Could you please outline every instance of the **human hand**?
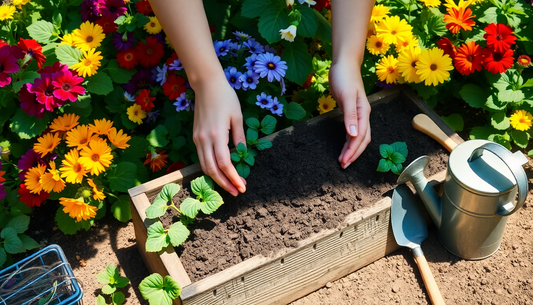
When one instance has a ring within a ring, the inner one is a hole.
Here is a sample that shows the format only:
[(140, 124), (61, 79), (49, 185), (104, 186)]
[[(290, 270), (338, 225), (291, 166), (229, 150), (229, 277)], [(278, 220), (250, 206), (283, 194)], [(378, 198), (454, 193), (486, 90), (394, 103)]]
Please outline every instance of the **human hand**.
[(230, 159), (230, 151), (228, 147), (229, 139), (229, 132), (231, 129), (233, 141), (235, 146), (240, 142), (246, 143), (243, 125), (243, 120), (239, 101), (235, 92), (230, 86), (223, 73), (221, 76), (214, 76), (208, 84), (203, 84), (195, 88), (195, 98), (196, 102), (195, 107), (193, 133), (193, 140), (196, 145), (199, 159), (203, 172), (212, 178), (216, 183), (234, 196), (237, 196), (239, 192), (244, 193), (246, 190), (246, 181), (239, 176)]
[(359, 66), (339, 61), (332, 64), (329, 74), (329, 81), (332, 95), (333, 95), (344, 115), (344, 122), (347, 133), (346, 138), (346, 142), (339, 156), (338, 160), (344, 169), (357, 159), (365, 149), (371, 140), (369, 119), (371, 108), (365, 92)]

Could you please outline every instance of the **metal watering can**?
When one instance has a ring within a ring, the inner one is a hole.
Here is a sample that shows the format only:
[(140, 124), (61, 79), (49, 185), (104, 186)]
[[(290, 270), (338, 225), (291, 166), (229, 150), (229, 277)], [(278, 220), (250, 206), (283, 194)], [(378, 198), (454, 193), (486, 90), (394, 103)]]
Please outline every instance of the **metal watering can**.
[(441, 198), (428, 182), (423, 172), (429, 161), (429, 156), (422, 156), (411, 163), (398, 178), (398, 185), (410, 181), (416, 188), (437, 228), (440, 242), (450, 252), (464, 259), (477, 260), (489, 257), (499, 249), (508, 217), (522, 207), (528, 192), (528, 180), (522, 165), (528, 161), (520, 151), (513, 153), (499, 144), (483, 140), (470, 140), (460, 144), (450, 153), (444, 188), (444, 192)]

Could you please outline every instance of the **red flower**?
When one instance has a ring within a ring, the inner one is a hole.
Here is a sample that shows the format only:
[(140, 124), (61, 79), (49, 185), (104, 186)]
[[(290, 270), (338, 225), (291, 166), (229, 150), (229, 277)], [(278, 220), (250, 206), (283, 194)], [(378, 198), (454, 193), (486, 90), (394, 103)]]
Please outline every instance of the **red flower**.
[(53, 91), (53, 95), (57, 98), (63, 101), (69, 100), (72, 102), (76, 101), (79, 94), (83, 95), (85, 93), (85, 89), (80, 85), (84, 79), (76, 74), (74, 74), (69, 70), (63, 72), (58, 72), (56, 75), (55, 80), (52, 81), (52, 84), (57, 88)]
[(3, 87), (11, 83), (11, 78), (7, 73), (13, 73), (18, 72), (20, 68), (17, 63), (17, 59), (11, 55), (10, 48), (9, 46), (5, 46), (0, 48), (0, 87)]
[(1, 38), (0, 41), (0, 48), (4, 46), (8, 46), (8, 43), (4, 42)]
[(316, 10), (320, 12), (324, 7), (328, 9), (329, 11), (331, 8), (331, 1), (329, 0), (317, 0), (315, 5), (313, 6)]
[(530, 66), (531, 64), (531, 58), (527, 55), (520, 55), (517, 60), (517, 62), (521, 67), (526, 68)]
[(61, 62), (57, 61), (51, 66), (47, 66), (37, 71), (37, 72), (41, 74), (41, 78), (44, 77), (43, 75), (49, 76), (53, 78), (56, 73), (59, 72), (64, 72), (69, 70), (68, 66), (60, 63)]
[(137, 10), (140, 13), (144, 15), (148, 15), (153, 12), (153, 11), (150, 4), (147, 0), (141, 0), (143, 1), (136, 2)]
[(129, 49), (129, 50), (121, 52), (117, 54), (117, 61), (120, 67), (124, 68), (129, 70), (134, 68), (138, 63), (139, 62), (138, 57), (134, 48)]
[(461, 28), (465, 31), (470, 31), (475, 24), (476, 23), (472, 20), (475, 16), (472, 15), (472, 11), (469, 8), (461, 7), (459, 9), (453, 8), (448, 8), (448, 14), (444, 15), (444, 21), (447, 23), (445, 27), (455, 34), (458, 33)]
[(439, 39), (437, 42), (438, 47), (443, 50), (445, 54), (449, 55), (452, 59), (456, 56), (457, 50), (455, 46), (447, 37), (446, 37)]
[(172, 74), (168, 77), (166, 82), (163, 85), (163, 93), (167, 96), (168, 96), (170, 100), (176, 100), (182, 93), (186, 91), (185, 83), (185, 79), (183, 77)]
[(517, 38), (512, 34), (513, 32), (511, 28), (504, 24), (497, 24), (491, 23), (484, 29), (486, 33), (482, 36), (487, 40), (487, 46), (493, 48), (497, 52), (503, 53), (506, 50), (510, 48), (513, 43), (514, 45)]
[(139, 59), (141, 65), (145, 67), (153, 67), (157, 65), (164, 56), (164, 48), (163, 44), (159, 43), (155, 37), (149, 36), (146, 40), (146, 44), (140, 41), (136, 49), (137, 55)]
[(144, 89), (142, 89), (137, 97), (135, 97), (136, 104), (140, 105), (142, 109), (148, 112), (150, 112), (154, 106), (153, 102), (155, 99), (155, 97), (150, 97), (150, 90)]
[(41, 203), (48, 199), (49, 195), (50, 194), (44, 191), (41, 191), (37, 194), (29, 193), (31, 192), (27, 189), (25, 184), (21, 184), (20, 187), (17, 192), (20, 196), (20, 201), (25, 203), (28, 207), (33, 207), (35, 206), (40, 207)]
[(32, 85), (28, 83), (23, 86), (19, 92), (19, 95), (21, 103), (20, 105), (24, 112), (25, 112), (29, 115), (34, 116), (40, 118), (44, 117), (45, 106), (41, 104), (36, 101), (36, 94), (28, 92), (28, 88)]
[(466, 43), (459, 47), (458, 51), (453, 61), (456, 68), (460, 73), (464, 75), (468, 75), (476, 71), (482, 71), (482, 66), (483, 60), (482, 51), (481, 47), (474, 42), (475, 41), (471, 41)]
[(156, 152), (154, 151), (150, 153), (147, 154), (146, 158), (147, 158), (144, 163), (144, 165), (150, 164), (150, 168), (152, 172), (156, 172), (160, 170), (164, 167), (167, 162), (168, 155), (166, 153), (165, 155), (165, 150), (161, 150), (160, 152)]
[(490, 49), (483, 49), (483, 58), (484, 56), (483, 64), (486, 70), (494, 74), (502, 73), (506, 71), (513, 66), (513, 62), (514, 60), (513, 55), (513, 51), (510, 49), (508, 49), (504, 52), (496, 52)]
[(31, 93), (35, 93), (36, 95), (37, 102), (45, 106), (46, 110), (53, 111), (56, 107), (64, 105), (64, 102), (59, 99), (55, 97), (53, 93), (55, 88), (52, 82), (52, 77), (45, 75), (40, 78), (36, 78), (33, 83), (27, 90)]
[(103, 33), (111, 33), (117, 31), (118, 27), (117, 25), (111, 17), (105, 16), (97, 20), (95, 23), (99, 25), (103, 28)]
[(167, 168), (166, 172), (169, 173), (179, 170), (185, 167), (186, 165), (185, 163), (181, 161), (178, 161), (172, 164)]
[(41, 68), (42, 64), (46, 61), (46, 58), (42, 52), (42, 48), (40, 44), (38, 44), (35, 40), (31, 39), (26, 39), (20, 38), (18, 45), (24, 54), (31, 57), (31, 58), (36, 60), (39, 68)]

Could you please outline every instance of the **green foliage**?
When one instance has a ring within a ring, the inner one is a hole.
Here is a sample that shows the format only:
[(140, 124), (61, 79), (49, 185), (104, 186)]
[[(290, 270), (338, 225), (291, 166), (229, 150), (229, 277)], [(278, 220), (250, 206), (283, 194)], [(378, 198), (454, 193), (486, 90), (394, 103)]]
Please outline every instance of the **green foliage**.
[(406, 161), (407, 156), (408, 152), (407, 147), (405, 142), (396, 142), (390, 145), (386, 144), (381, 144), (379, 148), (382, 158), (379, 162), (378, 166), (377, 171), (382, 172), (386, 172), (391, 171), (395, 174), (399, 175), (403, 169), (402, 163)]
[(52, 23), (42, 20), (41, 21), (37, 21), (33, 23), (27, 28), (29, 35), (39, 43), (48, 43), (56, 40), (58, 36), (54, 29), (54, 25)]
[[(125, 300), (125, 296), (123, 292), (116, 290), (118, 289), (126, 287), (130, 281), (127, 277), (120, 276), (119, 270), (116, 266), (112, 265), (108, 265), (105, 270), (97, 275), (98, 281), (103, 285), (104, 285), (101, 289), (102, 293), (106, 295), (110, 295), (110, 298), (113, 305), (118, 305), (122, 304)], [(97, 299), (97, 305), (107, 305), (104, 295), (99, 295)]]
[(154, 273), (142, 280), (139, 286), (139, 289), (144, 299), (148, 301), (150, 305), (172, 305), (172, 301), (178, 298), (181, 293), (182, 289), (178, 282), (169, 276), (165, 276), (165, 278), (158, 274)]
[(67, 65), (68, 65), (71, 69), (73, 65), (77, 64), (82, 56), (82, 51), (77, 48), (71, 46), (69, 45), (61, 44), (57, 46), (55, 50), (55, 54), (60, 63)]
[(111, 206), (111, 211), (116, 219), (122, 222), (127, 222), (132, 219), (129, 196), (125, 195), (120, 195), (114, 202)]
[(135, 187), (135, 175), (137, 168), (135, 164), (127, 161), (124, 161), (117, 164), (117, 166), (110, 169), (107, 176), (111, 190), (116, 191), (123, 192), (127, 192), (129, 188)]
[(11, 254), (23, 253), (28, 250), (39, 248), (39, 244), (33, 239), (25, 234), (24, 233), (28, 228), (30, 221), (30, 217), (24, 214), (22, 214), (16, 209), (12, 203), (6, 207), (5, 205), (0, 205), (0, 268), (4, 265), (8, 259), (11, 259)]
[(308, 51), (307, 45), (302, 41), (298, 41), (290, 42), (284, 41), (281, 43), (285, 48), (281, 55), (282, 60), (286, 61), (288, 69), (287, 68), (286, 77), (287, 79), (296, 83), (300, 85), (303, 85), (312, 70), (312, 58)]
[(238, 173), (241, 177), (245, 179), (249, 176), (250, 172), (250, 167), (248, 166), (252, 166), (255, 164), (254, 153), (250, 153), (247, 147), (243, 143), (239, 143), (236, 149), (236, 152), (231, 152), (231, 159), (235, 166)]
[(106, 95), (112, 92), (113, 90), (113, 84), (112, 80), (106, 73), (101, 71), (94, 75), (90, 77), (88, 82), (86, 88), (88, 92), (100, 95)]

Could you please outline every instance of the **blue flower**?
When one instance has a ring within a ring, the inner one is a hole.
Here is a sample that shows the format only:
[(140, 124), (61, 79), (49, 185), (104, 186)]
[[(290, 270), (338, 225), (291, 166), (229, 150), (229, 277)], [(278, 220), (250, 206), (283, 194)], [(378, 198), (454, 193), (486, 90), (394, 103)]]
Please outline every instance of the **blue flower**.
[(155, 122), (157, 118), (159, 115), (159, 110), (155, 110), (157, 111), (149, 112), (146, 113), (147, 117), (146, 123), (153, 122)]
[(231, 87), (235, 89), (240, 89), (242, 85), (242, 83), (239, 77), (243, 74), (234, 67), (230, 66), (228, 66), (224, 71), (225, 74), (227, 79), (230, 84)]
[(241, 49), (242, 45), (236, 42), (234, 43), (230, 43), (230, 49), (229, 53), (234, 57), (237, 57), (238, 55), (238, 51)]
[(225, 40), (223, 41), (214, 41), (214, 46), (217, 56), (223, 56), (227, 55), (227, 54), (230, 49), (230, 40)]
[(253, 70), (256, 60), (257, 56), (256, 54), (252, 54), (251, 56), (245, 58), (246, 62), (243, 66), (248, 70)]
[(177, 98), (175, 103), (172, 104), (175, 106), (176, 106), (176, 110), (177, 112), (186, 111), (190, 111), (192, 104), (191, 106), (191, 101), (186, 98), (186, 93), (184, 92)]
[(242, 83), (242, 87), (245, 91), (249, 88), (253, 90), (254, 89), (256, 89), (257, 85), (259, 82), (259, 75), (251, 70), (249, 70), (245, 73), (244, 73), (240, 76), (240, 80)]
[(261, 78), (267, 77), (268, 81), (271, 82), (275, 79), (279, 82), (284, 77), (287, 69), (286, 61), (282, 61), (280, 57), (271, 53), (258, 54), (254, 67), (254, 72), (258, 73)]
[(171, 71), (179, 71), (183, 69), (183, 67), (180, 59), (176, 59), (175, 61), (168, 66), (168, 70)]
[(167, 78), (167, 74), (168, 68), (166, 63), (164, 63), (162, 68), (158, 67), (156, 67), (156, 81), (159, 82), (162, 87), (164, 83), (165, 83)]
[(245, 41), (251, 38), (251, 36), (243, 32), (239, 31), (232, 32), (236, 37), (237, 40), (243, 42), (241, 41)]
[(275, 54), (277, 51), (276, 49), (268, 45), (267, 45), (265, 46), (264, 47), (264, 52), (268, 52), (273, 53)]
[(263, 109), (269, 109), (272, 107), (273, 103), (273, 101), (272, 96), (268, 95), (268, 97), (264, 92), (259, 95), (257, 95), (257, 100), (256, 105), (260, 106)]
[(280, 103), (279, 102), (277, 98), (278, 97), (274, 97), (273, 101), (273, 105), (271, 106), (270, 111), (274, 114), (276, 114), (281, 117), (283, 114), (283, 109), (284, 105)]
[(255, 39), (251, 38), (246, 41), (243, 44), (244, 47), (248, 48), (249, 52), (253, 54), (259, 54), (263, 52), (264, 48), (261, 44), (255, 41)]

